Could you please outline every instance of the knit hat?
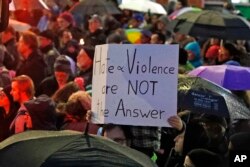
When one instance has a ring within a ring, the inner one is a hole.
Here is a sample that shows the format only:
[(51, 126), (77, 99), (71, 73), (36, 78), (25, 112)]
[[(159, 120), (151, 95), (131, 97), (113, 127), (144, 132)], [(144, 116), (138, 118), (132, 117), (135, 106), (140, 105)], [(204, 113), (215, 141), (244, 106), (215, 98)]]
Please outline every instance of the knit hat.
[(47, 30), (40, 32), (38, 35), (45, 38), (50, 39), (52, 41), (54, 41), (55, 36), (53, 32), (50, 30)]
[(186, 51), (190, 51), (195, 55), (195, 59), (200, 58), (200, 56), (201, 50), (199, 45), (198, 42), (194, 41), (195, 42), (191, 42), (187, 44), (184, 48)]
[(56, 60), (54, 64), (54, 70), (57, 71), (61, 72), (72, 73), (70, 64), (69, 60), (64, 56), (62, 55), (60, 56), (56, 59)]
[(74, 19), (72, 14), (68, 12), (64, 12), (60, 14), (59, 17), (59, 18), (63, 18), (65, 20), (69, 23), (72, 24), (74, 24)]
[(209, 47), (207, 51), (205, 57), (207, 58), (211, 58), (209, 59), (213, 58), (216, 58), (218, 56), (220, 47), (217, 45), (213, 45)]
[(196, 167), (218, 167), (222, 165), (222, 161), (220, 157), (216, 154), (212, 152), (205, 149), (194, 149), (187, 154), (187, 155), (190, 159), (194, 165)]

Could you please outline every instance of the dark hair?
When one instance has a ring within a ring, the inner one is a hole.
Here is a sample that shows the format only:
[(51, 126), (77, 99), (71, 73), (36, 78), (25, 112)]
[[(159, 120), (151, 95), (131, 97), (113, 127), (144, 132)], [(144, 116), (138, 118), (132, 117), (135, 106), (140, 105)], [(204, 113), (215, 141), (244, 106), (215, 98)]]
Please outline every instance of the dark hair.
[(35, 33), (34, 33), (30, 31), (26, 31), (25, 33), (24, 31), (21, 35), (21, 36), (23, 39), (24, 43), (25, 43), (33, 50), (34, 50), (38, 49), (39, 43), (38, 44), (38, 39)]
[(132, 139), (132, 133), (130, 129), (130, 126), (124, 125), (110, 124), (105, 124), (104, 126), (103, 124), (102, 137), (106, 131), (109, 131), (117, 127), (119, 127), (123, 132), (127, 140), (128, 139)]

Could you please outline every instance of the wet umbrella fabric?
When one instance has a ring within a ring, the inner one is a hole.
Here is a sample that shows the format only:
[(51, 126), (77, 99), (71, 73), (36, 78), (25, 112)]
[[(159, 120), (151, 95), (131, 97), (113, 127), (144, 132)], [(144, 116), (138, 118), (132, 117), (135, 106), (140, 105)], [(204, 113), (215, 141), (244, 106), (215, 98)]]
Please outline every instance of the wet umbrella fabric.
[(145, 167), (143, 166), (154, 167), (155, 165), (147, 156), (135, 150), (120, 145), (112, 141), (97, 136), (89, 135), (85, 135), (81, 133), (72, 131), (26, 131), (26, 132), (15, 135), (0, 143), (0, 167), (28, 167), (26, 166), (38, 167), (96, 167), (100, 166), (105, 167)]
[(208, 37), (214, 37), (222, 39), (250, 39), (250, 25), (245, 18), (235, 15), (231, 14), (227, 14), (216, 11), (204, 10), (200, 11), (190, 11), (180, 15), (170, 23), (170, 27), (174, 30), (173, 31), (193, 36)]
[(203, 78), (204, 78), (217, 84), (227, 89), (232, 90), (250, 90), (250, 68), (246, 67), (237, 66), (231, 65), (216, 65), (212, 66), (201, 66), (189, 72), (188, 74), (192, 76), (197, 76)]
[(101, 15), (108, 14), (120, 14), (121, 12), (118, 8), (112, 1), (108, 0), (83, 0), (85, 1), (81, 1), (80, 3), (70, 10), (71, 13), (81, 15), (82, 18), (84, 18), (87, 16), (89, 16), (95, 14)]
[(248, 108), (233, 94), (228, 90), (224, 88), (205, 79), (199, 77), (187, 76), (179, 76), (178, 81), (178, 107), (182, 109), (187, 109), (196, 112), (203, 113), (231, 118), (231, 120), (236, 119), (250, 119), (250, 112)]

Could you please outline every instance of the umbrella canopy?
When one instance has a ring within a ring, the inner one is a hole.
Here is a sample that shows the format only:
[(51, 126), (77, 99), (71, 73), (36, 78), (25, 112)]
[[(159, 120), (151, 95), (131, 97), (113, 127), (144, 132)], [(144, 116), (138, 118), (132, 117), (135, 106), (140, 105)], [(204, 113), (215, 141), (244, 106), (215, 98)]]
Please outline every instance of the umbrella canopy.
[(84, 0), (82, 1), (70, 10), (71, 13), (81, 15), (82, 19), (83, 18), (88, 15), (89, 16), (95, 14), (101, 15), (108, 14), (119, 14), (121, 13), (117, 6), (110, 0)]
[(194, 7), (184, 7), (180, 9), (175, 11), (168, 16), (168, 18), (172, 20), (176, 19), (176, 17), (178, 17), (180, 15), (190, 11), (202, 11), (202, 9)]
[(178, 107), (182, 109), (187, 109), (196, 112), (226, 117), (230, 117), (233, 121), (233, 119), (250, 119), (250, 112), (248, 108), (239, 100), (237, 96), (233, 94), (228, 90), (224, 88), (205, 79), (199, 77), (185, 76), (179, 76), (178, 83)]
[(126, 9), (141, 12), (148, 12), (156, 14), (167, 14), (166, 10), (165, 10), (161, 4), (154, 2), (153, 2), (149, 0), (122, 0), (122, 2), (119, 6), (120, 9)]
[(177, 32), (193, 36), (210, 37), (214, 37), (222, 39), (250, 39), (250, 25), (247, 21), (247, 20), (242, 17), (235, 15), (231, 14), (227, 14), (216, 11), (204, 10), (200, 11), (190, 11), (180, 15), (174, 20), (170, 23), (170, 27), (176, 32)]
[(212, 66), (201, 66), (189, 72), (189, 75), (196, 76), (200, 76), (198, 77), (204, 78), (213, 82), (221, 86), (230, 90), (250, 90), (250, 68), (246, 67), (237, 66), (231, 65), (216, 65)]
[(0, 143), (0, 166), (3, 167), (74, 167), (99, 167), (97, 166), (108, 167), (152, 167), (156, 166), (147, 156), (137, 151), (121, 145), (109, 140), (96, 136), (85, 135), (79, 132), (69, 131), (27, 131), (13, 136)]

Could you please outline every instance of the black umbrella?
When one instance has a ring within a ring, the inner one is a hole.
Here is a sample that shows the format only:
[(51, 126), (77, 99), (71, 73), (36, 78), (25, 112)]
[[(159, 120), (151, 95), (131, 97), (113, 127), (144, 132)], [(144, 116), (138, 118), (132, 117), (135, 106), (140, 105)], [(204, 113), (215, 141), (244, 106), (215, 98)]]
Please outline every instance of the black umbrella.
[(228, 90), (217, 85), (205, 79), (199, 77), (185, 76), (179, 76), (178, 81), (178, 107), (182, 109), (187, 109), (196, 112), (205, 113), (218, 116), (229, 117), (232, 119), (250, 119), (250, 110), (239, 100), (237, 96), (233, 94)]
[(193, 36), (208, 37), (215, 37), (223, 39), (250, 39), (250, 27), (248, 21), (244, 18), (243, 17), (227, 13), (218, 12), (218, 11), (203, 10), (201, 11), (190, 11), (180, 15), (174, 20), (170, 23), (171, 25), (170, 27), (176, 32), (178, 32), (189, 35)]
[(84, 0), (82, 1), (72, 9), (70, 11), (71, 13), (81, 15), (82, 18), (84, 18), (87, 16), (89, 16), (95, 14), (101, 15), (108, 14), (121, 14), (121, 12), (113, 1), (109, 0)]
[(100, 166), (105, 167), (155, 167), (156, 165), (145, 155), (137, 151), (101, 137), (90, 135), (86, 135), (79, 132), (69, 131), (27, 131), (13, 136), (0, 143), (0, 166), (3, 167), (70, 167), (96, 167)]

